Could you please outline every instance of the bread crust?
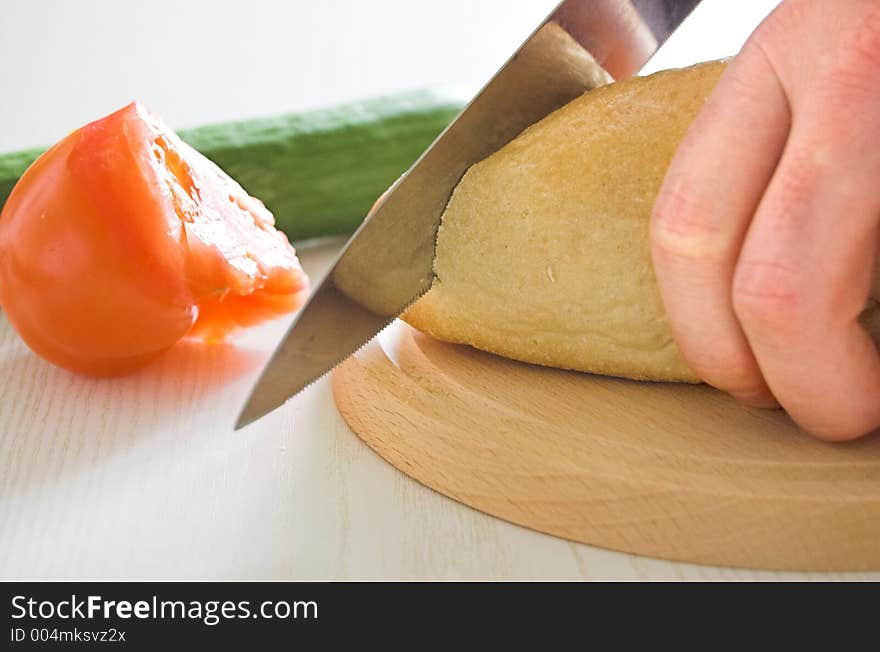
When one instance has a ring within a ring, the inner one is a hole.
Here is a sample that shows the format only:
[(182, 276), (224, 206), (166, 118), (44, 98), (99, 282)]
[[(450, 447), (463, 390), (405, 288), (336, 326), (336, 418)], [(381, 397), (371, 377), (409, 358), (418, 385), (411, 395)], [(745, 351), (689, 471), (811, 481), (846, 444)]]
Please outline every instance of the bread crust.
[(437, 275), (431, 290), (402, 316), (409, 324), (439, 339), (464, 344), (524, 362), (643, 380), (700, 382), (680, 354), (667, 323), (649, 255), (649, 221), (651, 210), (666, 170), (681, 139), (723, 72), (724, 62), (711, 62), (684, 69), (666, 71), (609, 85), (588, 92), (533, 125), (505, 147), (469, 169), (453, 193), (442, 218), (434, 266)]

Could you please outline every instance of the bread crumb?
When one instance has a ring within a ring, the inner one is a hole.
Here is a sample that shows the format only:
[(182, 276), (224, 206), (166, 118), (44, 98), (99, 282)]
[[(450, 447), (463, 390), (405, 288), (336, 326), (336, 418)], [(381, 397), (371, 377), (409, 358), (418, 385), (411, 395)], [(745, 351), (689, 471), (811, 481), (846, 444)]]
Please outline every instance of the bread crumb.
[(556, 279), (553, 271), (552, 266), (548, 265), (546, 269), (546, 273), (548, 278), (551, 282), (555, 283)]

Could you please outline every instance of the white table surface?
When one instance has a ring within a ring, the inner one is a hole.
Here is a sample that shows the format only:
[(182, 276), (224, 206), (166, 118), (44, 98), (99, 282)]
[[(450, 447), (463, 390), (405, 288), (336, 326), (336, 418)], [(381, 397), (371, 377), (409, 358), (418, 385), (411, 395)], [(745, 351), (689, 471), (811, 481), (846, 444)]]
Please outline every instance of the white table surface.
[[(476, 512), (421, 486), (386, 464), (351, 433), (336, 411), (326, 378), (283, 407), (240, 433), (230, 426), (267, 354), (287, 324), (285, 319), (257, 329), (225, 346), (180, 345), (143, 372), (113, 381), (84, 379), (51, 366), (30, 353), (0, 315), (0, 578), (165, 579), (682, 579), (802, 578), (810, 576), (709, 568), (637, 557), (566, 542)], [(1, 151), (48, 142), (136, 97), (177, 127), (319, 106), (412, 87), (456, 84), (476, 89), (550, 8), (554, 2), (496, 0), (427, 2), (398, 0), (298, 2), (266, 1), (237, 2), (4, 0), (0, 25)], [(776, 3), (772, 0), (706, 0), (694, 19), (652, 63), (653, 70), (735, 53), (752, 26)], [(300, 250), (305, 268), (317, 278), (339, 245)]]

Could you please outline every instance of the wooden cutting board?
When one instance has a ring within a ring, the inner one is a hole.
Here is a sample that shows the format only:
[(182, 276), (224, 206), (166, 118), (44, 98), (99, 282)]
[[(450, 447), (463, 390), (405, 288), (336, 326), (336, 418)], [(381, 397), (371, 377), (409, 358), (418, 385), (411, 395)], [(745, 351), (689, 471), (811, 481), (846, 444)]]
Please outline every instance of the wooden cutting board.
[(439, 342), (399, 322), (343, 364), (334, 374), (333, 389), (339, 410), (352, 429), (383, 458), (408, 475), (446, 495), (482, 511), (546, 533), (602, 547), (656, 557), (715, 565), (788, 570), (867, 570), (880, 568), (880, 438), (875, 436), (848, 444), (826, 444), (807, 437), (780, 411), (749, 410), (709, 387), (633, 382), (518, 363), (468, 348)]

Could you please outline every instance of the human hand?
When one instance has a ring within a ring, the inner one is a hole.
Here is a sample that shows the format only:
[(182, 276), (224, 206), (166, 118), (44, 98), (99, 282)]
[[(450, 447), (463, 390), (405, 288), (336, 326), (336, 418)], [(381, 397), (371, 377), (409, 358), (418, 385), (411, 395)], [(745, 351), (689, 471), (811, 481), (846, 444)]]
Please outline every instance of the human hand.
[(822, 439), (846, 441), (880, 427), (880, 357), (875, 343), (858, 321), (871, 289), (880, 226), (880, 1), (785, 0), (762, 24), (731, 63), (683, 141), (667, 173), (652, 216), (651, 239), (655, 271), (673, 333), (687, 362), (701, 378), (751, 406), (783, 406), (803, 428)]

